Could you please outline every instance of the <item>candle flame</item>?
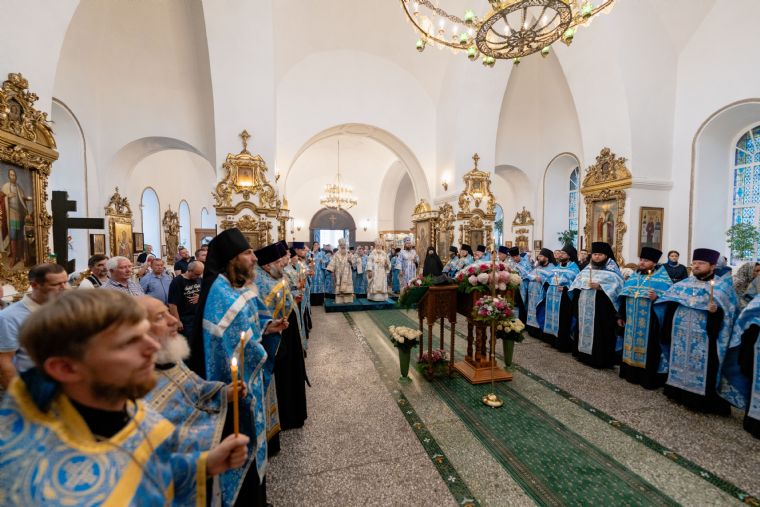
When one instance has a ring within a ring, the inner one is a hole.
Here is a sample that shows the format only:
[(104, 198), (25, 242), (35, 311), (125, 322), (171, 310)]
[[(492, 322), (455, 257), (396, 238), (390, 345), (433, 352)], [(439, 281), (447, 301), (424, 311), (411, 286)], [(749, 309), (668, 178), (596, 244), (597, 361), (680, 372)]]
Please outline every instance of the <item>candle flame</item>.
[(231, 365), (233, 369), (236, 369), (238, 365), (238, 362), (236, 357), (233, 357), (231, 361)]

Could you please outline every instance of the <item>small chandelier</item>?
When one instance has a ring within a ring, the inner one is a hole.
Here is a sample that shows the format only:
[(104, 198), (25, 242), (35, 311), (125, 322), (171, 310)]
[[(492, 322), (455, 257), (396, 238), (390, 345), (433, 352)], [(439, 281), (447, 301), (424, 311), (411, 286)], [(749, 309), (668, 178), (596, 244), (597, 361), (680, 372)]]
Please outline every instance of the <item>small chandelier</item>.
[(340, 167), (340, 143), (338, 139), (338, 161), (336, 178), (335, 183), (326, 184), (324, 192), (320, 199), (320, 204), (324, 207), (332, 209), (345, 210), (349, 209), (357, 205), (358, 201), (353, 197), (351, 187), (341, 184)]
[(470, 61), (475, 61), (482, 57), (483, 66), (493, 67), (497, 59), (511, 59), (516, 66), (522, 57), (538, 52), (545, 58), (549, 53), (551, 44), (559, 40), (570, 46), (579, 26), (589, 24), (595, 16), (612, 6), (616, 0), (489, 0), (491, 10), (482, 18), (477, 17), (472, 9), (467, 9), (460, 18), (439, 7), (440, 0), (400, 0), (405, 13), (419, 35), (416, 46), (420, 53), (429, 45), (465, 52)]

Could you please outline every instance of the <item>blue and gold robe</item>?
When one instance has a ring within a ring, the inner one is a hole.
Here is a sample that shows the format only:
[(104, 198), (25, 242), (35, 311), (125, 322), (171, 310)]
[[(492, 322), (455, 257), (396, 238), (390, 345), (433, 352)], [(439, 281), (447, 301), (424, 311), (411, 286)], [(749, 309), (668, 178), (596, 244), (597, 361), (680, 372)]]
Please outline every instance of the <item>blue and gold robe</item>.
[[(758, 337), (760, 325), (760, 297), (755, 296), (747, 305), (735, 323), (730, 347), (721, 382), (720, 391), (721, 396), (735, 406), (745, 411), (744, 428), (756, 437), (760, 439), (760, 341)], [(738, 347), (738, 354), (734, 353)]]
[[(573, 282), (579, 273), (578, 265), (574, 262), (568, 262), (565, 267), (560, 264), (556, 265), (551, 275), (548, 280), (549, 285), (546, 291), (545, 316), (543, 331), (548, 336), (558, 337), (560, 333), (560, 318), (562, 297)], [(567, 297), (572, 297), (569, 293)], [(561, 290), (564, 286), (565, 291)]]
[[(616, 338), (615, 334), (616, 324), (616, 315), (620, 304), (619, 296), (623, 288), (624, 280), (615, 262), (610, 258), (603, 270), (590, 265), (585, 267), (578, 275), (571, 285), (570, 290), (577, 291), (573, 303), (577, 307), (576, 314), (578, 329), (577, 349), (580, 359), (597, 367), (612, 367), (616, 361), (615, 352)], [(590, 285), (592, 281), (601, 285), (601, 290), (591, 289)]]
[(528, 295), (527, 304), (527, 324), (529, 333), (533, 336), (539, 336), (543, 328), (545, 319), (545, 309), (544, 300), (550, 279), (553, 275), (555, 265), (550, 263), (545, 266), (539, 266), (527, 275), (528, 284), (527, 291)]
[(176, 452), (181, 446), (174, 426), (140, 400), (127, 406), (131, 419), (124, 428), (111, 438), (103, 440), (95, 437), (80, 414), (64, 394), (56, 395), (47, 411), (43, 412), (33, 400), (22, 380), (18, 378), (13, 380), (0, 406), (0, 505), (23, 507), (42, 505), (51, 507), (79, 505), (206, 505), (206, 451)]
[(670, 386), (685, 392), (715, 401), (720, 375), (721, 368), (730, 345), (735, 311), (735, 293), (730, 277), (714, 278), (713, 301), (721, 311), (720, 320), (715, 328), (714, 336), (717, 365), (710, 362), (711, 338), (708, 332), (708, 320), (711, 314), (707, 311), (710, 298), (710, 282), (697, 279), (694, 275), (672, 286), (655, 304), (675, 303), (676, 308), (672, 314), (672, 325), (668, 322), (669, 316), (665, 319), (663, 332), (669, 339), (669, 366), (666, 388)]
[(453, 278), (457, 271), (458, 259), (456, 255), (451, 258), (443, 268), (442, 273), (448, 276)]
[(314, 265), (314, 269), (312, 293), (317, 294), (322, 294), (327, 293), (327, 281), (331, 278), (326, 270), (329, 261), (327, 253), (323, 250), (319, 250), (313, 255)]
[(266, 342), (262, 340), (262, 333), (272, 318), (260, 299), (255, 286), (233, 287), (225, 275), (219, 275), (213, 283), (207, 298), (203, 319), (203, 331), (206, 365), (206, 378), (228, 384), (232, 382), (230, 362), (233, 357), (240, 358), (241, 333), (244, 333), (244, 364), (238, 367), (248, 391), (240, 406), (240, 432), (250, 437), (248, 459), (243, 467), (223, 473), (220, 477), (220, 485), (224, 505), (233, 505), (250, 466), (255, 461), (259, 479), (264, 480), (267, 466), (267, 421), (269, 416), (265, 404), (265, 396), (272, 377), (273, 360), (267, 361), (270, 354), (273, 358), (278, 344), (268, 334)]
[(366, 255), (360, 256), (357, 253), (354, 257), (354, 261), (352, 264), (352, 273), (354, 292), (356, 294), (367, 295), (367, 273), (366, 271), (368, 258)]

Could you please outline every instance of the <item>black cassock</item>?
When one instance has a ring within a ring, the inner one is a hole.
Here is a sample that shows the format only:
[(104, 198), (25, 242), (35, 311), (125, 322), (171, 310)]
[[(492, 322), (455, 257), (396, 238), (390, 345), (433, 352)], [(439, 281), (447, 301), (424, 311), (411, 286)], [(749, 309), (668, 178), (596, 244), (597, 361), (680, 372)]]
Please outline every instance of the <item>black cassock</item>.
[(559, 319), (558, 328), (558, 336), (548, 335), (544, 333), (544, 341), (549, 342), (553, 346), (562, 352), (569, 352), (573, 350), (573, 338), (574, 334), (573, 323), (573, 302), (570, 297), (566, 286), (561, 294)]
[[(709, 343), (707, 373), (705, 395), (700, 395), (666, 384), (664, 388), (664, 394), (673, 400), (684, 405), (694, 411), (724, 415), (730, 415), (730, 404), (719, 395), (716, 388), (719, 371), (719, 360), (717, 350), (717, 340), (723, 321), (723, 311), (719, 306), (715, 313), (708, 313), (706, 327)], [(674, 316), (679, 304), (674, 302), (667, 305), (661, 336), (661, 343), (670, 348)]]
[[(660, 324), (654, 310), (654, 304), (650, 305), (649, 326), (649, 332), (647, 342), (647, 356), (645, 368), (638, 367), (621, 362), (619, 376), (631, 383), (640, 385), (646, 389), (655, 389), (664, 385), (667, 378), (667, 373), (658, 373), (661, 353), (660, 336), (661, 335)], [(619, 316), (623, 321), (627, 321), (626, 308), (626, 303), (629, 296), (622, 296), (621, 300)]]
[(579, 304), (581, 289), (574, 289), (575, 294), (572, 301), (573, 315), (578, 323), (576, 327), (573, 348), (573, 354), (582, 362), (596, 368), (611, 368), (617, 363), (618, 359), (615, 349), (617, 337), (617, 324), (616, 320), (617, 312), (612, 302), (603, 290), (596, 290), (594, 316), (594, 337), (591, 355), (578, 351), (580, 322), (579, 315)]
[(307, 378), (303, 351), (296, 313), (297, 307), (296, 305), (288, 318), (289, 327), (282, 332), (282, 340), (276, 355), (274, 369), (280, 425), (282, 431), (302, 427), (307, 417), (306, 390)]
[[(739, 356), (739, 363), (742, 374), (749, 379), (751, 386), (754, 379), (754, 374), (755, 348), (760, 328), (758, 325), (752, 325), (742, 334)], [(749, 432), (756, 438), (760, 438), (760, 420), (752, 418), (745, 412), (743, 425), (745, 430)], [(747, 413), (749, 410), (749, 400), (748, 402)]]

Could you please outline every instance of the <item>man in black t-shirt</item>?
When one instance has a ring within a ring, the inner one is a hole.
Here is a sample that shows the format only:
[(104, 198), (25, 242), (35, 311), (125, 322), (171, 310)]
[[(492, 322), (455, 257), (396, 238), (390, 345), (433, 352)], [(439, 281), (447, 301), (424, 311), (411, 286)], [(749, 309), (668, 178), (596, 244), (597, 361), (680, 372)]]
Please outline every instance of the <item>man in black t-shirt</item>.
[(190, 251), (184, 247), (180, 247), (178, 251), (181, 257), (179, 260), (175, 262), (174, 267), (175, 276), (186, 273), (188, 269), (189, 265), (192, 260), (190, 257)]
[(174, 278), (170, 284), (168, 296), (168, 304), (170, 313), (180, 321), (180, 330), (184, 336), (191, 336), (192, 332), (193, 322), (196, 314), (204, 268), (204, 264), (199, 261), (191, 261), (186, 272)]

